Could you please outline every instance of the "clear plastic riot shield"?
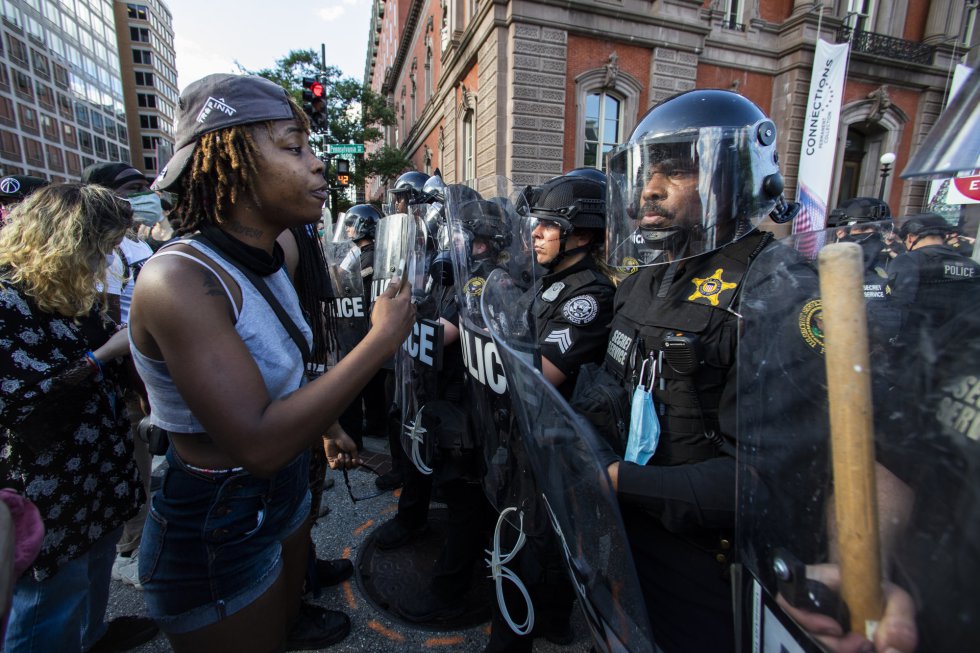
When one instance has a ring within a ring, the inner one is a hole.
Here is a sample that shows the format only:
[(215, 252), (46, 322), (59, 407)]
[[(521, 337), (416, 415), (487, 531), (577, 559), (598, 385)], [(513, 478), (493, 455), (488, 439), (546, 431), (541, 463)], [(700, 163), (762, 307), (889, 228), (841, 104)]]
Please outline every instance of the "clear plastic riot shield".
[(412, 464), (423, 474), (430, 475), (436, 448), (435, 438), (431, 428), (432, 420), (425, 413), (426, 405), (438, 399), (439, 373), (442, 367), (443, 331), (434, 299), (431, 295), (432, 286), (428, 278), (428, 231), (425, 220), (427, 205), (411, 205), (408, 215), (414, 226), (408, 231), (412, 241), (406, 249), (405, 272), (412, 284), (413, 301), (417, 310), (416, 325), (395, 356), (395, 371), (397, 382), (402, 425), (401, 444)]
[(507, 385), (497, 348), (483, 322), (480, 307), (480, 297), (492, 272), (497, 269), (513, 267), (518, 261), (528, 261), (526, 270), (510, 274), (529, 286), (533, 284), (532, 258), (527, 248), (530, 241), (525, 199), (506, 177), (487, 177), (460, 184), (449, 184), (445, 190), (448, 231), (437, 239), (448, 246), (451, 257), (459, 317), (460, 340), (468, 375), (467, 402), (475, 447), (482, 449), (485, 466), (484, 484), (489, 500), (499, 512), (533, 501), (535, 493), (530, 484), (530, 472), (521, 460), (520, 451), (512, 448), (512, 436), (517, 434), (515, 417), (511, 408)]
[(349, 353), (366, 334), (369, 328), (369, 307), (363, 284), (360, 262), (360, 249), (349, 240), (338, 242), (324, 242), (323, 251), (331, 284), (331, 298), (327, 305), (330, 345), (328, 367), (334, 365), (344, 356)]
[(610, 486), (606, 470), (601, 466), (595, 453), (598, 437), (588, 423), (574, 411), (534, 365), (535, 331), (522, 297), (524, 293), (503, 270), (496, 270), (490, 276), (482, 296), (484, 320), (495, 342), (506, 377), (511, 400), (537, 488), (543, 498), (541, 516), (546, 518), (557, 536), (575, 593), (598, 651), (655, 651), (640, 588), (615, 495)]
[[(832, 647), (833, 633), (872, 640), (878, 650), (957, 651), (980, 650), (980, 608), (975, 589), (980, 581), (980, 291), (980, 266), (940, 242), (898, 255), (890, 265), (882, 298), (855, 263), (848, 274), (829, 267), (830, 250), (815, 251), (815, 235), (829, 247), (844, 237), (834, 229), (820, 234), (802, 234), (770, 246), (757, 257), (746, 277), (739, 311), (743, 319), (738, 358), (738, 560), (735, 570), (740, 651), (822, 651)], [(840, 301), (844, 294), (859, 310), (842, 312)], [(866, 431), (866, 446), (855, 450), (854, 438)], [(844, 346), (857, 353), (840, 358)], [(851, 318), (864, 315), (868, 328)], [(854, 506), (869, 507), (854, 517)], [(852, 336), (867, 331), (867, 341)], [(879, 621), (887, 609), (889, 622)]]

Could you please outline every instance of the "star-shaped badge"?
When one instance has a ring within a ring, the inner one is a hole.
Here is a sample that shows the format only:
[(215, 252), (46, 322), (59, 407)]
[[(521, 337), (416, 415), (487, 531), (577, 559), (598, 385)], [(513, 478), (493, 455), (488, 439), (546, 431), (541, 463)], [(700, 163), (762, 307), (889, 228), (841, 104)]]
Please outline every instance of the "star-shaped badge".
[(723, 269), (719, 268), (714, 274), (706, 278), (695, 278), (691, 281), (695, 286), (695, 292), (688, 297), (688, 301), (696, 301), (700, 299), (706, 299), (710, 302), (712, 306), (719, 306), (719, 294), (726, 290), (736, 289), (737, 283), (725, 282), (722, 277)]

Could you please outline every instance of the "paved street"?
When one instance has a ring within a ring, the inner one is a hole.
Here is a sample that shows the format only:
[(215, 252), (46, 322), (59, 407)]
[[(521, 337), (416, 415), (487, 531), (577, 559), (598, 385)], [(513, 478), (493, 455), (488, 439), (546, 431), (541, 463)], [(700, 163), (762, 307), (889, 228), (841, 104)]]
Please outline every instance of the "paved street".
[[(327, 589), (316, 602), (321, 605), (346, 611), (352, 618), (352, 633), (341, 643), (324, 650), (332, 653), (369, 651), (373, 653), (391, 653), (407, 651), (443, 651), (482, 652), (488, 637), (489, 623), (466, 630), (452, 632), (424, 630), (407, 626), (374, 607), (360, 591), (355, 578), (337, 587)], [(361, 545), (372, 530), (395, 514), (397, 507), (397, 493), (390, 493), (377, 498), (353, 503), (347, 494), (342, 474), (330, 471), (330, 475), (335, 481), (333, 488), (325, 492), (325, 499), (332, 511), (314, 527), (313, 536), (320, 558), (348, 557), (356, 562)], [(146, 614), (140, 591), (113, 580), (110, 592), (109, 618), (123, 614)], [(542, 639), (536, 642), (534, 650), (542, 653), (564, 651), (579, 653), (589, 651), (589, 639), (577, 606), (572, 618), (577, 640), (569, 647), (558, 647)], [(374, 490), (374, 475), (366, 471), (356, 471), (349, 474), (355, 495), (364, 496)], [(137, 649), (138, 653), (157, 653), (171, 650), (163, 635)], [(365, 438), (365, 449), (380, 455), (386, 455), (386, 443), (379, 439)]]

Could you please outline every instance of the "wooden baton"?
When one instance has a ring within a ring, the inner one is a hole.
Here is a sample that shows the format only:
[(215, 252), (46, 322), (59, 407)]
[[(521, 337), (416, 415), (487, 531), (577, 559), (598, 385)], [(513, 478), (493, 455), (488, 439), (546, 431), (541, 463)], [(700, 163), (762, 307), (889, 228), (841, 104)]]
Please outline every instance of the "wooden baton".
[(870, 638), (883, 611), (876, 488), (872, 398), (866, 311), (863, 291), (864, 271), (862, 250), (856, 243), (835, 243), (820, 250), (818, 258), (826, 353), (826, 364), (831, 436), (835, 515), (841, 572), (841, 594), (851, 613), (851, 630)]

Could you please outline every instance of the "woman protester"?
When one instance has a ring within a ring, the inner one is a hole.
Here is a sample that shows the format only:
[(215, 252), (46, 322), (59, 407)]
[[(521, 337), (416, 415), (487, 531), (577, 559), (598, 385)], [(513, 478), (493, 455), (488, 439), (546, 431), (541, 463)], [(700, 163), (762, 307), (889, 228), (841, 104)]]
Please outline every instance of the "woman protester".
[[(170, 433), (169, 465), (158, 493), (153, 498), (140, 549), (140, 577), (147, 606), (177, 651), (206, 650), (265, 651), (322, 647), (343, 639), (351, 628), (345, 614), (299, 603), (307, 562), (310, 501), (308, 483), (309, 451), (378, 368), (401, 344), (415, 320), (408, 290), (395, 283), (387, 289), (375, 305), (372, 330), (333, 370), (306, 384), (303, 375), (311, 337), (275, 239), (286, 229), (317, 221), (327, 192), (322, 163), (310, 150), (308, 120), (282, 88), (262, 78), (219, 74), (191, 83), (181, 95), (176, 153), (153, 187), (177, 194), (176, 213), (185, 232), (199, 234), (165, 247), (143, 267), (134, 295), (129, 324), (133, 356), (149, 394), (152, 422)], [(356, 447), (340, 434), (328, 444), (333, 466), (356, 464)]]
[(17, 582), (5, 645), (7, 651), (63, 651), (122, 650), (152, 638), (158, 630), (150, 620), (125, 617), (106, 625), (104, 618), (116, 545), (124, 522), (134, 515), (145, 497), (134, 460), (128, 420), (120, 400), (127, 376), (119, 359), (130, 352), (126, 334), (108, 317), (106, 289), (107, 258), (133, 223), (131, 207), (105, 188), (63, 183), (36, 191), (14, 210), (0, 234), (0, 329), (8, 354), (0, 358), (0, 477), (38, 507), (46, 529), (40, 553), (27, 573)]

